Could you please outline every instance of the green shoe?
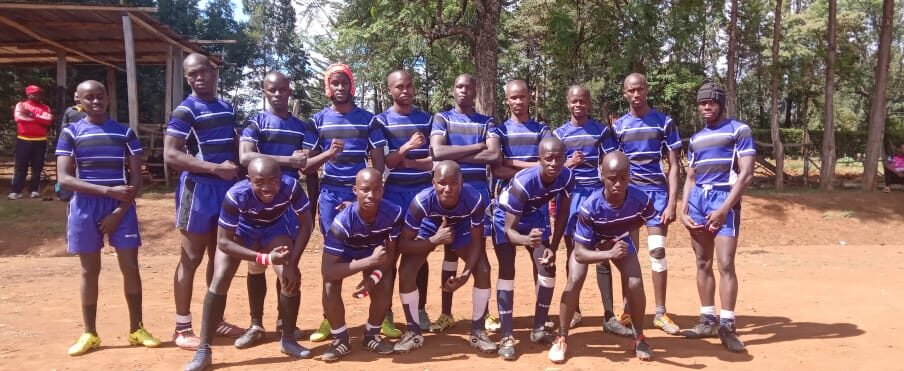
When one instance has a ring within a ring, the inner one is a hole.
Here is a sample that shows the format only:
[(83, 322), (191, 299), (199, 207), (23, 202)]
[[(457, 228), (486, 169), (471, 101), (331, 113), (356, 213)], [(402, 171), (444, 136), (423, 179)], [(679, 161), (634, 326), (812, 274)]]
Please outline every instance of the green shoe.
[(78, 356), (86, 353), (92, 349), (94, 349), (100, 346), (100, 340), (97, 336), (90, 333), (83, 333), (77, 341), (76, 343), (69, 347), (68, 352), (68, 356)]
[(328, 320), (324, 319), (321, 323), (318, 329), (310, 335), (309, 340), (312, 342), (322, 342), (329, 339), (331, 331), (330, 325)]
[(388, 314), (382, 323), (381, 328), (381, 334), (389, 338), (396, 339), (400, 338), (402, 335), (402, 331), (397, 329), (393, 323), (391, 314)]

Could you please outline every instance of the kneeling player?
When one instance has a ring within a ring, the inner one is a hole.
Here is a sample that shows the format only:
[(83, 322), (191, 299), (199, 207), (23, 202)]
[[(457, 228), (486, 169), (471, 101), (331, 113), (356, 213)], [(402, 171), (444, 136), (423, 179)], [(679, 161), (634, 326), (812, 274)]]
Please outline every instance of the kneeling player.
[(487, 202), (476, 189), (467, 184), (463, 184), (461, 170), (457, 163), (447, 160), (439, 162), (434, 170), (433, 186), (418, 193), (409, 207), (399, 244), (401, 259), (399, 267), (399, 291), (407, 323), (407, 329), (401, 340), (394, 345), (395, 352), (404, 353), (422, 346), (424, 341), (418, 319), (419, 294), (416, 281), (418, 271), (430, 252), (440, 245), (448, 246), (460, 259), (465, 260), (465, 269), (458, 275), (453, 275), (443, 281), (443, 291), (453, 292), (463, 285), (473, 273), (475, 280), (472, 293), (473, 309), (470, 345), (486, 353), (496, 352), (496, 345), (488, 336), (485, 330), (486, 311), (490, 294), (490, 268), (483, 245), (483, 232), (484, 218)]
[[(313, 227), (309, 200), (296, 179), (283, 175), (277, 162), (267, 157), (257, 157), (248, 164), (248, 179), (236, 183), (226, 194), (219, 217), (218, 246), (216, 250), (213, 279), (205, 297), (202, 321), (201, 343), (193, 360), (184, 367), (186, 371), (205, 370), (212, 362), (211, 343), (216, 333), (215, 325), (221, 322), (225, 309), (228, 290), (232, 279), (242, 260), (252, 261), (265, 266), (272, 265), (282, 286), (279, 295), (282, 310), (280, 314), (284, 328), (295, 328), (297, 320), (300, 299), (298, 262), (309, 240)], [(280, 352), (298, 358), (308, 358), (311, 354), (309, 350), (298, 344), (292, 331), (283, 331), (280, 341)]]
[[(652, 200), (642, 191), (629, 185), (629, 161), (622, 152), (611, 152), (602, 159), (600, 169), (605, 189), (596, 191), (581, 204), (574, 238), (575, 250), (568, 263), (570, 267), (567, 284), (561, 300), (559, 333), (549, 353), (549, 359), (556, 363), (564, 362), (567, 348), (568, 325), (578, 303), (579, 296), (587, 271), (587, 265), (611, 260), (620, 271), (632, 324), (642, 324), (645, 308), (645, 296), (640, 268), (635, 245), (628, 233), (656, 215)], [(651, 356), (651, 350), (645, 339), (642, 326), (634, 326), (634, 350), (639, 359), (648, 360)]]
[(371, 300), (363, 341), (363, 347), (380, 354), (392, 354), (393, 345), (380, 336), (381, 324), (391, 305), (393, 262), (404, 211), (401, 207), (383, 199), (383, 187), (382, 174), (373, 168), (364, 168), (357, 173), (353, 190), (356, 200), (344, 208), (336, 217), (328, 228), (322, 260), (323, 290), (323, 310), (331, 328), (332, 342), (322, 356), (323, 360), (329, 362), (337, 360), (351, 351), (345, 319), (345, 308), (341, 295), (342, 279), (363, 271), (363, 280), (357, 287), (355, 297), (369, 296)]
[[(536, 292), (537, 298), (533, 324), (530, 335), (531, 342), (549, 344), (554, 339), (545, 329), (546, 322), (555, 284), (555, 251), (562, 237), (567, 219), (568, 204), (576, 183), (571, 169), (565, 169), (565, 144), (558, 139), (550, 137), (539, 142), (539, 165), (519, 171), (499, 196), (497, 210), (493, 219), (495, 251), (499, 264), (499, 278), (497, 282), (497, 299), (501, 322), (502, 337), (498, 353), (503, 359), (510, 360), (515, 358), (513, 323), (515, 260), (515, 246), (520, 245), (527, 247), (532, 256), (532, 262), (537, 273), (536, 282)], [(546, 208), (550, 200), (557, 196), (562, 203), (558, 209), (553, 237), (554, 244), (550, 245), (550, 224)]]
[[(134, 200), (142, 183), (141, 160), (142, 149), (135, 132), (110, 119), (107, 114), (108, 99), (104, 85), (89, 79), (77, 86), (77, 95), (83, 103), (87, 116), (62, 131), (56, 148), (58, 177), (62, 187), (75, 192), (70, 202), (67, 226), (68, 252), (79, 256), (82, 269), (81, 280), (81, 299), (85, 333), (67, 350), (70, 356), (81, 355), (101, 345), (95, 327), (99, 278), (101, 263), (100, 251), (103, 246), (103, 236), (108, 235), (109, 242), (116, 250), (120, 269), (124, 277), (124, 288), (130, 319), (129, 344), (156, 348), (161, 343), (144, 329), (142, 323), (142, 291), (138, 260), (138, 248), (141, 244)], [(124, 170), (128, 170), (128, 180)]]

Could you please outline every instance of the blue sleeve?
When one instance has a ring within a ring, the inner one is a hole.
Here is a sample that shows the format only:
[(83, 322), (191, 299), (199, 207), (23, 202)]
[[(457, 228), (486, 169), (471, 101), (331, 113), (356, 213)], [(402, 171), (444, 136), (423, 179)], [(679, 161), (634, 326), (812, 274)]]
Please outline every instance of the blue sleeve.
[(234, 231), (238, 227), (240, 212), (240, 207), (235, 195), (230, 190), (226, 195), (222, 204), (220, 215), (218, 221), (219, 226), (225, 229)]
[(347, 207), (340, 212), (333, 221), (330, 226), (328, 231), (329, 235), (336, 238), (339, 241), (347, 241), (350, 237), (350, 233), (347, 229), (347, 220), (351, 211), (351, 208)]
[(306, 194), (297, 181), (295, 181), (292, 193), (291, 200), (292, 208), (294, 212), (298, 215), (303, 213), (309, 209), (311, 205), (309, 200)]
[(193, 125), (195, 121), (194, 118), (194, 114), (186, 107), (180, 105), (174, 109), (172, 113), (166, 129), (166, 135), (176, 137), (182, 139), (188, 139)]
[(312, 119), (308, 121), (306, 121), (304, 126), (305, 128), (303, 138), (302, 148), (309, 150), (317, 149), (320, 144), (319, 129), (318, 123), (321, 119), (321, 114), (319, 113), (314, 115)]
[(126, 132), (126, 144), (130, 154), (134, 156), (140, 155), (144, 152), (139, 139), (133, 130), (130, 127)]
[(679, 132), (671, 117), (666, 116), (665, 121), (664, 135), (665, 145), (671, 150), (677, 150), (681, 148), (682, 144)]
[(574, 172), (569, 169), (563, 169), (563, 171), (568, 170), (569, 172), (569, 178), (564, 189), (566, 196), (571, 197), (573, 194), (575, 190), (576, 184), (576, 180), (574, 174)]
[(486, 211), (489, 200), (483, 199), (483, 195), (476, 193), (478, 197), (476, 204), (470, 215), (471, 223), (471, 228), (484, 225), (484, 220), (486, 215)]
[(435, 135), (439, 135), (446, 136), (447, 127), (445, 117), (441, 113), (437, 113), (432, 117), (431, 122), (431, 126), (432, 128), (430, 134), (431, 136)]
[(517, 183), (517, 179), (513, 179), (509, 186), (498, 196), (498, 206), (502, 207), (507, 212), (517, 216), (521, 216), (527, 201), (527, 194), (519, 183)]
[(240, 141), (245, 141), (255, 143), (255, 144), (259, 142), (260, 130), (259, 122), (255, 119), (250, 119), (248, 125), (243, 129), (241, 134)]
[(369, 122), (368, 129), (369, 140), (369, 144), (371, 149), (380, 148), (386, 146), (387, 142), (386, 137), (383, 131), (382, 125), (380, 125), (376, 119), (376, 116), (372, 116)]
[(397, 241), (400, 235), (403, 223), (404, 208), (400, 207), (397, 215), (393, 222), (389, 237), (391, 241)]
[(588, 248), (595, 249), (598, 239), (593, 230), (593, 218), (582, 208), (576, 221), (576, 226), (573, 238), (574, 240), (583, 244)]
[(68, 156), (72, 157), (74, 149), (74, 141), (73, 134), (71, 130), (73, 126), (71, 125), (64, 129), (61, 133), (56, 147), (55, 154), (58, 156)]
[(501, 131), (494, 118), (490, 117), (487, 121), (486, 126), (486, 138), (500, 138), (502, 135)]
[(408, 206), (408, 210), (404, 218), (404, 223), (406, 227), (414, 231), (419, 231), (421, 224), (423, 220), (426, 215), (426, 211), (424, 209), (425, 205), (421, 204), (425, 201), (416, 196)]
[(540, 128), (539, 133), (538, 133), (541, 140), (547, 138), (552, 137), (553, 135), (552, 131), (550, 129), (546, 124), (541, 122), (540, 124), (539, 122)]
[(748, 125), (742, 124), (735, 130), (736, 145), (737, 157), (756, 156), (756, 149), (751, 130)]
[(600, 161), (602, 161), (603, 155), (615, 151), (618, 147), (618, 142), (613, 131), (607, 126), (603, 123), (604, 130), (601, 136), (601, 141), (600, 146), (601, 152)]

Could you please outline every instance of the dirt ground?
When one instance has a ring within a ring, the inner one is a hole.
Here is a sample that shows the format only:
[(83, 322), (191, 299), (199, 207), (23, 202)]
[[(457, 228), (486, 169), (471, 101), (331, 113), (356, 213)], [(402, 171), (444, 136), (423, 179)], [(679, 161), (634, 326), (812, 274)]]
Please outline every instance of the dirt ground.
[[(453, 312), (459, 322), (448, 334), (426, 335), (426, 347), (407, 355), (381, 356), (360, 349), (367, 302), (350, 298), (352, 279), (345, 283), (347, 315), (355, 351), (340, 363), (326, 364), (319, 360), (292, 360), (280, 354), (272, 333), (265, 344), (246, 350), (236, 350), (228, 339), (217, 339), (214, 349), (215, 369), (355, 369), (454, 370), (487, 367), (500, 370), (587, 370), (605, 369), (636, 370), (656, 368), (687, 369), (743, 369), (758, 370), (794, 367), (824, 370), (900, 370), (897, 315), (904, 310), (904, 219), (904, 192), (868, 194), (844, 191), (831, 193), (755, 191), (744, 199), (740, 245), (737, 261), (741, 289), (737, 306), (739, 333), (750, 349), (747, 354), (730, 354), (715, 340), (686, 340), (651, 329), (646, 332), (655, 354), (651, 362), (637, 361), (629, 351), (630, 340), (601, 333), (602, 308), (594, 279), (589, 277), (581, 298), (586, 318), (569, 339), (570, 358), (562, 366), (548, 362), (546, 348), (529, 343), (526, 329), (531, 321), (534, 291), (526, 254), (519, 252), (515, 320), (519, 357), (514, 363), (475, 353), (466, 342), (470, 311), (470, 289), (459, 290)], [(173, 229), (173, 193), (149, 192), (138, 201), (144, 245), (141, 260), (144, 289), (144, 322), (150, 331), (165, 342), (160, 349), (133, 348), (127, 344), (128, 319), (120, 275), (110, 250), (104, 257), (97, 326), (104, 346), (79, 358), (69, 358), (64, 351), (82, 332), (79, 298), (78, 259), (66, 255), (63, 238), (65, 206), (62, 202), (37, 200), (1, 201), (0, 268), (0, 370), (124, 369), (159, 370), (180, 369), (193, 353), (178, 349), (169, 341), (173, 325), (172, 275), (178, 259), (177, 233)], [(669, 310), (679, 324), (688, 327), (696, 320), (699, 304), (695, 290), (693, 259), (686, 230), (676, 224), (668, 240), (670, 269)], [(303, 308), (298, 324), (308, 334), (318, 325), (321, 317), (319, 266), (322, 238), (316, 233), (302, 260)], [(243, 268), (231, 290), (226, 318), (238, 324), (246, 324), (248, 311)], [(427, 310), (434, 318), (439, 312), (439, 253), (430, 256), (431, 278)], [(200, 326), (204, 268), (197, 275), (193, 308), (196, 327)], [(271, 330), (276, 318), (272, 271), (264, 324)], [(561, 263), (551, 315), (558, 313), (558, 299), (566, 281)], [(647, 312), (652, 314), (652, 285), (646, 275)], [(320, 356), (327, 344), (302, 342)], [(400, 304), (395, 297), (396, 324), (402, 323)], [(649, 264), (643, 249), (641, 263), (647, 273)], [(495, 294), (489, 305), (496, 314)], [(560, 251), (558, 261), (564, 262), (564, 251)]]

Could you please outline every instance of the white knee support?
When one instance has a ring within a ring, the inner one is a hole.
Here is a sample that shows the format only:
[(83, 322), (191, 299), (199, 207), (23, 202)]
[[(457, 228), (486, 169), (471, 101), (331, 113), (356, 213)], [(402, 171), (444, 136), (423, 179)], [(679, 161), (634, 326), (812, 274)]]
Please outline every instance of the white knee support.
[(249, 275), (255, 275), (262, 274), (266, 273), (267, 267), (267, 266), (259, 264), (253, 261), (248, 261), (248, 265), (247, 263), (248, 268), (247, 270)]
[(458, 262), (457, 260), (453, 262), (447, 261), (443, 261), (441, 270), (446, 271), (457, 272), (458, 266)]
[[(648, 248), (650, 252), (656, 249), (663, 249), (663, 254), (665, 249), (666, 241), (666, 236), (658, 235), (648, 235)], [(667, 260), (665, 256), (660, 259), (654, 258), (651, 253), (650, 257), (651, 267), (654, 272), (663, 272), (667, 270)]]
[(538, 274), (537, 277), (537, 283), (539, 287), (554, 288), (555, 286), (555, 277), (546, 277)]

